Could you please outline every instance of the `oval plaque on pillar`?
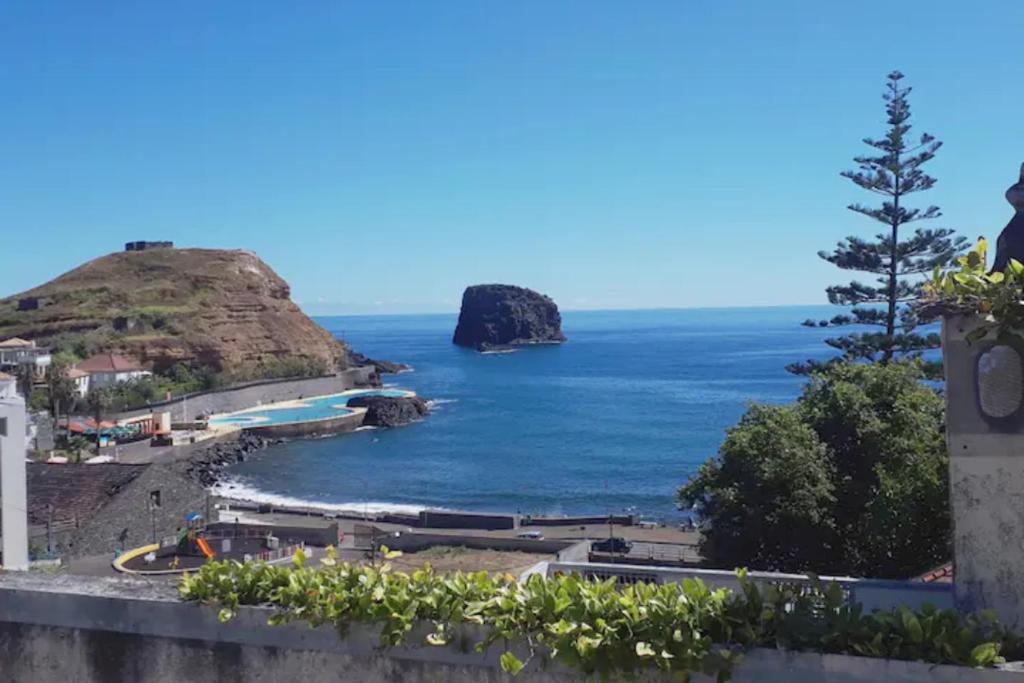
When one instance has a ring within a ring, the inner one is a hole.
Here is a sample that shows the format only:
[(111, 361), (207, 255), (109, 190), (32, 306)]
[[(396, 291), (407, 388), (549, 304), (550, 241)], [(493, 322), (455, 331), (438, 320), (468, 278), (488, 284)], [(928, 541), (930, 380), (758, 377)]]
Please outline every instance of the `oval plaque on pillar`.
[(1021, 426), (1024, 418), (1024, 358), (1016, 344), (997, 342), (979, 354), (976, 363), (976, 393), (979, 410), (984, 420), (991, 425), (1004, 430), (1012, 430)]

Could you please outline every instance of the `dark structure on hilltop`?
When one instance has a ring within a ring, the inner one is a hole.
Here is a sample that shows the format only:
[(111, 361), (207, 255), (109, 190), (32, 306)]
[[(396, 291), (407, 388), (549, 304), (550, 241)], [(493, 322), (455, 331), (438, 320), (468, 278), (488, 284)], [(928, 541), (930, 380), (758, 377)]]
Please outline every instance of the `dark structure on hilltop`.
[(489, 284), (469, 286), (464, 293), (458, 322), (452, 342), (457, 345), (484, 350), (491, 348), (512, 345), (558, 343), (566, 341), (561, 329), (561, 317), (556, 304), (552, 299), (529, 289), (510, 285)]
[(135, 241), (125, 243), (125, 251), (141, 251), (149, 249), (162, 248), (173, 248), (174, 245), (172, 241)]

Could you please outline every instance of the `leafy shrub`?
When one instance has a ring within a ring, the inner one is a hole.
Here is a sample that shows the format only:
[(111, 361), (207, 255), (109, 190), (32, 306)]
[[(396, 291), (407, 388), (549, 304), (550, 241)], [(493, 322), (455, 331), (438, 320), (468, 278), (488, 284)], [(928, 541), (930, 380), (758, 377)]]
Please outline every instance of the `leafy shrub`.
[(981, 237), (974, 248), (956, 260), (957, 268), (944, 272), (939, 267), (935, 268), (931, 280), (925, 285), (926, 301), (924, 308), (927, 314), (949, 313), (974, 314), (987, 318), (990, 322), (981, 325), (970, 333), (967, 341), (978, 341), (994, 331), (999, 335), (1018, 333), (1024, 326), (1024, 265), (1014, 259), (1009, 259), (1004, 271), (988, 272), (987, 259), (987, 241)]
[[(741, 592), (708, 588), (700, 579), (677, 583), (619, 586), (612, 580), (596, 582), (573, 575), (546, 578), (536, 575), (521, 584), (511, 576), (478, 573), (438, 575), (428, 566), (409, 574), (391, 572), (387, 565), (378, 568), (336, 563), (332, 548), (320, 568), (308, 567), (300, 549), (291, 568), (263, 563), (211, 562), (182, 579), (179, 589), (184, 600), (219, 606), (222, 622), (233, 617), (240, 605), (265, 605), (275, 608), (270, 624), (304, 621), (313, 626), (331, 624), (343, 634), (352, 624), (361, 623), (379, 627), (382, 647), (404, 643), (416, 623), (434, 624), (426, 645), (465, 644), (461, 625), (475, 625), (484, 634), (476, 649), (507, 639), (526, 644), (530, 658), (550, 658), (588, 673), (630, 674), (651, 668), (680, 673), (705, 672), (726, 680), (746, 649), (761, 646), (988, 667), (1000, 662), (1001, 645), (1010, 638), (989, 612), (962, 618), (957, 612), (926, 607), (917, 613), (904, 607), (865, 615), (859, 605), (848, 605), (840, 586), (756, 586), (740, 571)], [(525, 664), (510, 650), (501, 656), (502, 668), (515, 675)]]
[(702, 535), (701, 552), (711, 565), (800, 572), (812, 569), (833, 574), (903, 578), (949, 559), (950, 519), (948, 497), (948, 456), (943, 434), (944, 406), (941, 395), (925, 384), (921, 366), (915, 362), (894, 362), (886, 364), (836, 363), (814, 373), (796, 404), (785, 406), (754, 405), (729, 432), (716, 457), (709, 459), (678, 492), (681, 504), (695, 507), (709, 524)]

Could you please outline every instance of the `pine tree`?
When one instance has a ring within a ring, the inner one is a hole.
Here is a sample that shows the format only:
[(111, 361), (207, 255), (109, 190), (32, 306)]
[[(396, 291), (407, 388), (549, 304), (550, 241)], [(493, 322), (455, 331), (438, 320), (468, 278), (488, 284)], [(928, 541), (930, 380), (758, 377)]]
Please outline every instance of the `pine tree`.
[[(956, 237), (951, 229), (915, 229), (912, 235), (905, 237), (909, 224), (941, 217), (940, 207), (909, 208), (906, 201), (909, 195), (931, 189), (937, 181), (921, 168), (935, 156), (942, 143), (925, 132), (916, 143), (909, 137), (911, 112), (908, 97), (912, 88), (902, 86), (903, 74), (896, 70), (889, 74), (883, 98), (886, 104), (888, 130), (882, 139), (863, 139), (875, 152), (854, 158), (858, 168), (841, 174), (859, 187), (881, 197), (881, 205), (873, 207), (857, 203), (847, 208), (881, 223), (887, 228), (872, 240), (851, 236), (839, 242), (833, 252), (819, 251), (819, 256), (842, 269), (874, 274), (876, 285), (853, 281), (846, 285), (832, 285), (826, 289), (830, 304), (852, 308), (848, 314), (838, 315), (827, 321), (803, 321), (806, 326), (835, 327), (850, 325), (870, 326), (878, 331), (853, 333), (825, 340), (827, 344), (842, 352), (841, 357), (851, 361), (887, 362), (897, 357), (918, 356), (925, 350), (940, 347), (938, 334), (916, 334), (917, 320), (913, 303), (920, 297), (923, 280), (920, 276), (948, 263), (968, 245), (964, 237)], [(813, 361), (789, 365), (790, 372), (805, 374), (821, 364)]]

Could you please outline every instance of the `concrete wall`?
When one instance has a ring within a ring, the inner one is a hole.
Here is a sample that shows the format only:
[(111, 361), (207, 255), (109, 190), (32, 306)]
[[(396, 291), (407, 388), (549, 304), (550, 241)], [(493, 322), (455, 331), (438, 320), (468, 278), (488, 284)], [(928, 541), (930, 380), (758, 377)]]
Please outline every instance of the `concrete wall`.
[(362, 425), (366, 412), (366, 408), (349, 408), (350, 413), (336, 417), (319, 420), (277, 425), (258, 426), (245, 427), (245, 431), (267, 438), (306, 437), (326, 434), (339, 434), (353, 431)]
[(381, 541), (391, 549), (412, 552), (417, 552), (436, 546), (463, 547), (474, 549), (521, 552), (544, 554), (555, 554), (577, 545), (577, 541), (556, 539), (542, 540), (465, 535), (459, 534), (435, 534), (415, 532), (404, 532), (399, 537), (385, 537)]
[[(943, 324), (943, 346), (946, 375), (947, 435), (950, 457), (950, 491), (952, 510), (956, 597), (958, 606), (964, 610), (995, 608), (1004, 623), (1024, 623), (1024, 420), (1017, 416), (993, 421), (982, 414), (977, 381), (979, 357), (990, 350), (995, 341), (988, 339), (969, 344), (964, 337), (979, 324), (975, 319), (949, 318)], [(999, 378), (1010, 379), (1013, 373), (1008, 368), (994, 368)]]
[[(215, 609), (176, 602), (171, 585), (126, 579), (104, 579), (17, 573), (0, 575), (0, 657), (4, 680), (16, 683), (106, 683), (135, 681), (208, 683), (301, 681), (305, 682), (338, 681), (357, 683), (485, 683), (514, 680), (519, 683), (557, 683), (588, 680), (556, 664), (541, 672), (536, 659), (515, 680), (501, 674), (497, 663), (504, 645), (493, 646), (481, 654), (470, 648), (411, 645), (380, 652), (374, 632), (362, 626), (353, 627), (344, 639), (331, 627), (311, 629), (301, 623), (274, 627), (266, 625), (267, 609), (243, 608), (236, 619), (224, 624), (217, 622)], [(887, 681), (902, 683), (998, 683), (1024, 680), (1020, 673), (830, 655), (757, 650), (749, 653), (732, 679), (738, 683), (801, 683), (806, 682), (845, 683)], [(410, 642), (421, 643), (429, 627), (410, 633)], [(643, 681), (671, 681), (669, 676), (657, 673), (639, 678)], [(513, 649), (524, 659), (525, 648), (516, 645)], [(472, 643), (480, 633), (466, 632)], [(695, 676), (694, 681), (708, 682), (707, 677)]]
[(351, 368), (336, 375), (314, 378), (283, 380), (270, 380), (221, 391), (208, 392), (170, 401), (156, 402), (149, 406), (117, 414), (118, 418), (131, 417), (148, 413), (157, 408), (171, 412), (173, 422), (185, 422), (200, 414), (230, 412), (262, 404), (318, 395), (337, 393), (359, 386), (365, 386), (370, 380), (374, 368), (368, 367)]
[(0, 506), (2, 545), (0, 549), (3, 566), (12, 569), (26, 569), (28, 565), (28, 549), (26, 449), (26, 413), (24, 400), (18, 395), (0, 399)]

